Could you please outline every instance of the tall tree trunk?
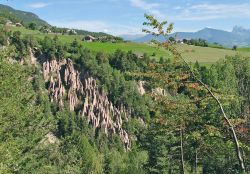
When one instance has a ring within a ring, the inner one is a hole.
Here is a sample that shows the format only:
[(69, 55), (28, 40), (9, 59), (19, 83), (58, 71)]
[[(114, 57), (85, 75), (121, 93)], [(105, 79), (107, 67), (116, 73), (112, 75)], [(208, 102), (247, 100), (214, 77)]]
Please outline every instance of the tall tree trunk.
[[(169, 156), (169, 164), (170, 164), (168, 173), (171, 174), (172, 174), (172, 161), (171, 163), (172, 159), (172, 156)], [(170, 151), (170, 150), (169, 149), (169, 151)]]
[(195, 151), (195, 174), (198, 174), (198, 168), (197, 170), (198, 164), (198, 159), (197, 148)]
[(180, 132), (181, 146), (180, 145), (181, 153), (181, 171), (182, 169), (181, 173), (184, 174), (185, 174), (185, 168), (184, 159), (183, 144), (183, 129), (181, 124)]

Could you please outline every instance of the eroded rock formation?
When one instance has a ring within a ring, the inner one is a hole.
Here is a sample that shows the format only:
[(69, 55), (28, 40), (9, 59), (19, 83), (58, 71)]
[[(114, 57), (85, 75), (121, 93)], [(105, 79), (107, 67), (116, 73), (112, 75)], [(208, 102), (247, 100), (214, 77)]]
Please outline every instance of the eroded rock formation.
[(144, 88), (145, 82), (143, 81), (139, 81), (137, 87), (138, 85), (138, 90), (141, 95), (144, 95), (146, 92)]
[(166, 96), (167, 95), (166, 90), (159, 87), (158, 87), (154, 89), (152, 89), (152, 93), (153, 95), (157, 95)]
[(31, 48), (29, 48), (30, 61), (31, 65), (36, 65), (37, 63), (37, 59), (34, 55), (34, 54)]
[(122, 106), (118, 108), (114, 107), (112, 103), (108, 99), (107, 95), (102, 91), (98, 87), (94, 78), (90, 77), (86, 77), (74, 68), (73, 63), (70, 59), (65, 59), (61, 61), (53, 60), (50, 61), (48, 60), (43, 63), (43, 73), (45, 81), (49, 83), (48, 87), (49, 95), (51, 102), (56, 102), (62, 106), (65, 100), (69, 103), (70, 111), (80, 110), (80, 116), (87, 117), (88, 123), (92, 125), (96, 129), (102, 129), (107, 135), (114, 134), (118, 134), (120, 137), (126, 149), (129, 149), (130, 145), (130, 141), (129, 137), (127, 133), (122, 127), (123, 120), (128, 122), (129, 115), (125, 108)]
[(60, 142), (58, 138), (51, 132), (49, 132), (49, 133), (45, 135), (45, 136), (40, 142), (41, 144), (46, 145), (55, 144), (59, 144)]

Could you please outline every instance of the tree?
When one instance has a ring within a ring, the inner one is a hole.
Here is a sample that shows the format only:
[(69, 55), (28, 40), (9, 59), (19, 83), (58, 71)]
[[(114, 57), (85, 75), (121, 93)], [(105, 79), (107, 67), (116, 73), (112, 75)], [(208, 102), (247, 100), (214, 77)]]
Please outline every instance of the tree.
[(174, 43), (176, 41), (174, 37), (170, 36), (172, 37), (169, 37), (169, 41), (172, 43)]
[(183, 43), (187, 44), (186, 43), (189, 41), (187, 39), (183, 39)]
[(232, 50), (236, 51), (237, 50), (237, 46), (235, 44), (232, 49)]
[(28, 28), (32, 30), (35, 30), (37, 25), (36, 24), (32, 22), (33, 23), (29, 23)]
[(0, 27), (0, 45), (7, 45), (8, 43), (8, 36), (9, 34), (7, 30), (2, 27)]
[[(210, 95), (216, 102), (218, 107), (219, 107), (225, 121), (229, 128), (231, 132), (233, 141), (235, 146), (235, 149), (240, 166), (241, 170), (245, 173), (245, 167), (243, 158), (242, 153), (240, 147), (239, 141), (238, 139), (233, 125), (226, 114), (223, 106), (219, 99), (212, 91), (202, 80), (198, 78), (188, 63), (175, 48), (165, 42), (163, 43), (158, 43), (159, 46), (162, 46), (170, 50), (176, 58), (178, 58), (182, 60), (195, 80), (201, 84), (207, 91)], [(167, 21), (159, 22), (154, 16), (145, 14), (145, 18), (147, 19), (147, 22), (144, 22), (143, 25), (150, 27), (155, 30), (152, 31), (148, 29), (143, 29), (143, 32), (157, 36), (164, 35), (167, 39), (168, 34), (171, 33), (171, 32), (173, 28), (173, 24), (169, 24), (166, 28), (167, 29), (163, 28), (167, 25)]]

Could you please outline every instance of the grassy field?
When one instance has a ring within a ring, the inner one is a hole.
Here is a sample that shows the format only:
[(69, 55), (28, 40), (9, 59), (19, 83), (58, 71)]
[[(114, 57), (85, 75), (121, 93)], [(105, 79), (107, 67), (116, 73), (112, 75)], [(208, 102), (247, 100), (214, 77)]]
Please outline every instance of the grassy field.
[[(124, 51), (129, 51), (131, 50), (138, 55), (141, 56), (145, 53), (149, 55), (152, 58), (154, 58), (158, 60), (160, 57), (167, 58), (171, 58), (171, 56), (170, 52), (165, 50), (161, 48), (157, 48), (148, 44), (135, 43), (131, 42), (123, 43), (104, 43), (96, 42), (88, 43), (84, 42), (83, 44), (85, 47), (95, 51), (102, 51), (108, 53), (112, 53), (116, 51), (114, 50), (120, 49)], [(155, 54), (155, 56), (152, 55)]]
[(180, 45), (176, 45), (176, 47), (182, 54), (184, 58), (186, 58), (187, 61), (194, 62), (198, 61), (199, 62), (205, 64), (210, 64), (219, 60), (225, 58), (226, 55), (232, 56), (238, 54), (239, 54), (246, 57), (250, 57), (250, 50), (249, 52), (240, 50), (236, 51), (226, 49), (222, 49), (206, 47), (201, 47), (189, 45), (182, 44)]
[[(83, 36), (77, 35), (57, 35), (59, 38), (59, 40), (65, 43), (72, 43), (75, 39), (82, 43), (83, 46), (95, 52), (101, 51), (107, 53), (107, 54), (115, 52), (118, 48), (124, 51), (129, 51), (131, 50), (139, 56), (141, 56), (145, 53), (149, 55), (150, 57), (158, 60), (161, 57), (166, 58), (170, 58), (172, 57), (170, 52), (165, 50), (162, 48), (158, 48), (150, 44), (138, 43), (129, 42), (125, 43), (113, 43), (107, 42), (109, 43), (93, 42), (83, 42), (82, 39)], [(175, 46), (182, 54), (185, 59), (190, 62), (195, 62), (197, 61), (203, 64), (211, 64), (221, 59), (225, 58), (226, 55), (232, 56), (237, 54), (241, 54), (243, 56), (250, 57), (250, 48), (239, 48), (235, 51), (227, 49), (204, 47), (195, 46), (183, 44), (179, 44)], [(40, 38), (42, 38), (46, 35), (38, 31), (29, 30), (22, 27), (12, 27), (11, 30), (14, 31), (20, 30), (24, 34), (30, 34), (34, 36)], [(56, 34), (48, 34), (48, 36), (54, 37)]]
[[(113, 43), (109, 42), (105, 43), (99, 42), (83, 42), (82, 40), (83, 36), (79, 35), (57, 35), (60, 41), (64, 43), (72, 43), (75, 39), (80, 42), (81, 42), (83, 46), (95, 52), (99, 52), (100, 51), (108, 54), (113, 53), (118, 49), (120, 49), (124, 51), (130, 51), (130, 50), (137, 54), (138, 56), (142, 56), (145, 52), (147, 54), (152, 58), (153, 58), (157, 60), (161, 57), (166, 58), (171, 58), (171, 56), (170, 52), (160, 48), (160, 49), (155, 47), (148, 44), (132, 43), (133, 42), (121, 43)], [(12, 32), (13, 31), (21, 31), (22, 33), (27, 35), (30, 34), (38, 38), (42, 38), (46, 35), (36, 30), (29, 30), (23, 27), (11, 27)], [(49, 34), (47, 35), (53, 37), (56, 35), (54, 34)]]
[(238, 48), (238, 51), (250, 52), (250, 48), (249, 47), (246, 47), (242, 48)]

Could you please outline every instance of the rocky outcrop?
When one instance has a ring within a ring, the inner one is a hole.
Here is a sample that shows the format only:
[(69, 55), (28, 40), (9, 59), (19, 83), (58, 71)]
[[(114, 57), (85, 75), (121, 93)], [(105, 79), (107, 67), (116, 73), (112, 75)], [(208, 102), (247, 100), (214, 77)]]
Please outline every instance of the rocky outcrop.
[(138, 85), (138, 90), (141, 95), (144, 95), (146, 93), (144, 87), (145, 82), (143, 81), (139, 81), (137, 87)]
[(58, 138), (51, 132), (49, 132), (49, 133), (45, 135), (45, 136), (40, 142), (41, 144), (46, 145), (55, 144), (59, 144), (60, 142)]
[(36, 65), (37, 63), (37, 59), (34, 55), (34, 54), (31, 48), (29, 48), (30, 60), (31, 65)]
[(66, 64), (66, 61), (62, 62), (57, 62), (56, 60), (48, 61), (47, 59), (47, 61), (43, 63), (43, 75), (46, 82), (49, 82), (49, 88), (48, 86), (49, 94), (49, 95), (51, 102), (58, 102), (62, 107), (63, 103), (63, 97), (65, 96), (66, 92), (64, 85), (62, 84), (62, 80), (60, 70), (61, 72), (61, 67)]
[(129, 114), (123, 106), (116, 108), (109, 100), (107, 96), (103, 91), (99, 89), (94, 78), (90, 77), (85, 77), (85, 74), (82, 74), (74, 68), (73, 63), (70, 59), (65, 59), (61, 61), (53, 60), (50, 61), (48, 60), (43, 63), (43, 73), (45, 81), (48, 83), (48, 87), (49, 95), (51, 102), (56, 102), (63, 107), (65, 100), (69, 103), (70, 110), (73, 111), (80, 110), (80, 115), (83, 117), (87, 117), (88, 123), (93, 126), (94, 129), (102, 129), (107, 135), (114, 134), (118, 134), (120, 137), (126, 149), (129, 149), (130, 145), (130, 140), (128, 135), (126, 131), (122, 128), (123, 120), (128, 122)]
[(167, 94), (166, 90), (159, 87), (158, 87), (154, 89), (152, 89), (152, 94), (155, 95), (166, 96)]

